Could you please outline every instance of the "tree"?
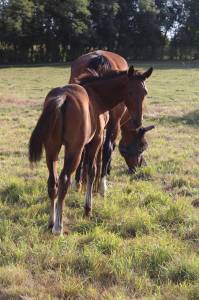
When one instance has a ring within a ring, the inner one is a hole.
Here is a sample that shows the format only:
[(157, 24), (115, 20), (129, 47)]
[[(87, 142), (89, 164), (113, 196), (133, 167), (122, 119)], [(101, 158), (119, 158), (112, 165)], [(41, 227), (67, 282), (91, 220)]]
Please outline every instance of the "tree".
[(28, 50), (31, 44), (29, 37), (30, 33), (30, 26), (33, 10), (33, 4), (31, 0), (12, 0), (8, 1), (1, 1), (1, 9), (0, 30), (1, 34), (0, 39), (10, 46), (14, 48), (16, 57), (19, 56), (19, 61), (27, 60), (28, 54)]
[(91, 0), (89, 8), (91, 13), (91, 18), (90, 22), (91, 34), (90, 44), (95, 48), (100, 48), (112, 50), (114, 51), (116, 49), (117, 37), (117, 16), (119, 9), (119, 5), (117, 0), (100, 0), (102, 1), (95, 0)]

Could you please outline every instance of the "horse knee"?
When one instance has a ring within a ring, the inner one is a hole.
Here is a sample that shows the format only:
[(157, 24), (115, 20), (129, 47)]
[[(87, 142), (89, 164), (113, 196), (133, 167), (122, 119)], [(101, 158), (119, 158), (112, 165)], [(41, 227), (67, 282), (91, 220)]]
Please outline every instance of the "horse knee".
[(96, 164), (95, 164), (91, 166), (90, 166), (88, 170), (88, 175), (91, 181), (92, 180), (93, 180), (96, 174), (97, 168)]
[(63, 173), (60, 175), (59, 184), (59, 198), (64, 198), (65, 195), (68, 189), (72, 182), (71, 179), (71, 177), (66, 175), (67, 174)]

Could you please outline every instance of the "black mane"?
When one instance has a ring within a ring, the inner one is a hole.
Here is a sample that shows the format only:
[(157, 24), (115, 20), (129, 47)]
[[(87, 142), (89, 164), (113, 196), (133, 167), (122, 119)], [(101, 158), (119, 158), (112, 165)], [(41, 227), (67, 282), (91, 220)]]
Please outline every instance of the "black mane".
[(92, 58), (89, 62), (87, 66), (87, 68), (94, 69), (99, 75), (100, 76), (101, 76), (110, 71), (112, 66), (111, 65), (108, 59), (103, 55), (97, 55), (97, 56)]
[(115, 78), (119, 77), (125, 74), (127, 74), (127, 71), (116, 71), (116, 70), (114, 71), (112, 70), (101, 76), (89, 76), (89, 75), (84, 77), (80, 79), (79, 84), (82, 85), (95, 82), (102, 81)]
[[(105, 73), (104, 75), (98, 76), (85, 75), (85, 77), (83, 77), (79, 80), (79, 84), (82, 85), (91, 83), (101, 81), (103, 81), (116, 78), (122, 76), (129, 73), (127, 72), (129, 71), (122, 71), (114, 70), (110, 70), (110, 71)], [(145, 79), (140, 71), (136, 70), (135, 69), (134, 73), (130, 78), (139, 80), (144, 81)]]

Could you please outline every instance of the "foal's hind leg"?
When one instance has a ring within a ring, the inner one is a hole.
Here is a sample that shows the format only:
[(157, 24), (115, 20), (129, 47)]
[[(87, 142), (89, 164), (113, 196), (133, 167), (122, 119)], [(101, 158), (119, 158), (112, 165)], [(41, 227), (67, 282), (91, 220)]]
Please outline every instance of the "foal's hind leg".
[(55, 217), (55, 222), (52, 231), (52, 233), (57, 234), (62, 234), (63, 232), (63, 217), (64, 199), (69, 187), (71, 183), (71, 177), (74, 172), (77, 168), (80, 162), (82, 152), (83, 148), (78, 151), (79, 152), (73, 153), (67, 153), (67, 157), (65, 152), (64, 166), (61, 172), (59, 179), (58, 195), (58, 199), (56, 204)]
[(46, 150), (46, 160), (49, 172), (48, 183), (48, 194), (51, 202), (50, 205), (50, 214), (48, 227), (51, 228), (53, 227), (55, 219), (55, 209), (56, 201), (58, 190), (58, 182), (57, 165), (58, 155), (61, 146), (60, 146), (56, 148), (53, 154)]

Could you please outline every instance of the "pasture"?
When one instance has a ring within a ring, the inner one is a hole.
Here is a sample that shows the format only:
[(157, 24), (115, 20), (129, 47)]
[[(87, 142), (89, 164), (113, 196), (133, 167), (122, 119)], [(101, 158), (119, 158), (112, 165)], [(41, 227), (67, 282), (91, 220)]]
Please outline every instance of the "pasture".
[[(145, 154), (148, 165), (138, 170), (135, 174), (130, 176), (126, 174), (126, 166), (117, 149), (114, 154), (112, 173), (109, 179), (108, 195), (103, 199), (98, 194), (94, 196), (93, 216), (90, 220), (83, 217), (84, 194), (79, 194), (71, 190), (65, 201), (64, 221), (69, 230), (69, 234), (62, 237), (55, 237), (47, 230), (48, 214), (48, 205), (46, 185), (47, 177), (47, 170), (44, 157), (38, 166), (31, 170), (28, 160), (28, 143), (31, 132), (38, 119), (45, 96), (51, 88), (64, 85), (69, 79), (69, 69), (62, 65), (35, 67), (9, 67), (0, 69), (0, 299), (153, 299), (181, 299), (199, 300), (199, 124), (199, 63), (154, 63), (154, 72), (147, 82), (149, 96), (145, 103), (144, 126), (153, 124), (157, 127), (147, 135), (149, 147)], [(151, 64), (135, 63), (136, 68), (148, 68)], [(59, 165), (62, 166), (62, 154)]]

